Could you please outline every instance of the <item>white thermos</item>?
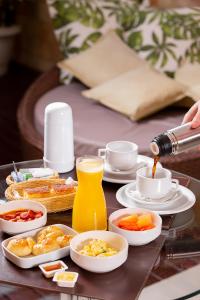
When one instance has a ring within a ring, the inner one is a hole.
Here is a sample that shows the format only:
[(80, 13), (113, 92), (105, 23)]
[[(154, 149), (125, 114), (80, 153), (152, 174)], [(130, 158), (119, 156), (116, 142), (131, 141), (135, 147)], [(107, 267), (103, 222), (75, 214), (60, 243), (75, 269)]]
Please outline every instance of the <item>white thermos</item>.
[(74, 168), (74, 152), (73, 129), (73, 120), (71, 107), (67, 104), (63, 102), (55, 102), (46, 106), (45, 110), (44, 129), (44, 156), (43, 158), (45, 167), (48, 167), (53, 169), (60, 173), (64, 173), (69, 171)]

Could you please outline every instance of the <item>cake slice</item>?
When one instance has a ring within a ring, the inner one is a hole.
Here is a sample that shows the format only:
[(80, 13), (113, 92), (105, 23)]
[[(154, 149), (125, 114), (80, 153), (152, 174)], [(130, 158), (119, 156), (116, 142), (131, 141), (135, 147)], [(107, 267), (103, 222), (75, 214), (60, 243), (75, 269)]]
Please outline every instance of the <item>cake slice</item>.
[(51, 194), (50, 190), (48, 186), (42, 186), (42, 187), (26, 188), (24, 189), (23, 194), (24, 199), (41, 198), (50, 197), (51, 195)]

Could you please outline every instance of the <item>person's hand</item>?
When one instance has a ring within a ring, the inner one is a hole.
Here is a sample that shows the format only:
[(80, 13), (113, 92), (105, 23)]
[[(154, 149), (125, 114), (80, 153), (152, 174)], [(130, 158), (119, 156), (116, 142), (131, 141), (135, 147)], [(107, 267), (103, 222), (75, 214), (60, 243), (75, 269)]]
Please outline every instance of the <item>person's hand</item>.
[(192, 122), (191, 127), (194, 128), (200, 127), (200, 99), (199, 101), (195, 103), (185, 115), (183, 119), (182, 125), (183, 124), (184, 124), (188, 122)]

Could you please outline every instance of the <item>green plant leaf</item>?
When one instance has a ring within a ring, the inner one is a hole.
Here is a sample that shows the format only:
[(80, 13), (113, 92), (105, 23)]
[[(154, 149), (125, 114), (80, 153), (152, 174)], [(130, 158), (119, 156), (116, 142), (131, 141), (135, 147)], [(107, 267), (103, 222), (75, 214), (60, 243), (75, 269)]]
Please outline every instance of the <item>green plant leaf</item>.
[(163, 31), (166, 35), (174, 38), (177, 39), (187, 40), (193, 38), (198, 38), (199, 36), (199, 30), (200, 28), (199, 15), (197, 19), (192, 13), (187, 13), (187, 14), (174, 11), (172, 12), (163, 14), (160, 24)]
[(76, 7), (75, 6), (72, 6), (68, 7), (66, 10), (65, 8), (64, 15), (67, 22), (68, 23), (69, 23), (79, 20), (79, 18), (80, 16), (78, 11)]
[(105, 21), (105, 19), (102, 11), (98, 8), (93, 9), (91, 6), (87, 5), (86, 9), (84, 10), (82, 10), (82, 16), (80, 21), (83, 25), (97, 29), (102, 27), (104, 25)]
[(158, 45), (159, 45), (159, 41), (157, 36), (156, 35), (154, 31), (152, 34), (152, 38), (155, 44)]
[(175, 53), (172, 49), (168, 48), (166, 48), (166, 51), (170, 54), (172, 58), (175, 58), (173, 59), (177, 61), (177, 58)]
[(142, 46), (140, 50), (143, 51), (149, 51), (155, 48), (154, 47), (153, 45), (145, 45), (143, 46)]
[(123, 28), (116, 28), (115, 31), (122, 40), (124, 41), (124, 35), (123, 37), (124, 31), (121, 29)]
[(150, 17), (148, 22), (149, 24), (154, 22), (160, 15), (159, 11), (155, 10), (157, 11), (153, 12), (151, 17)]
[(140, 11), (139, 14), (139, 21), (138, 26), (144, 23), (146, 19), (147, 13), (144, 11)]
[(156, 65), (157, 61), (158, 63), (159, 57), (159, 53), (155, 51), (152, 51), (146, 58), (152, 65)]
[(81, 52), (80, 51), (80, 48), (76, 47), (71, 47), (67, 49), (68, 53), (72, 54), (77, 53)]
[[(122, 27), (124, 31), (128, 31), (139, 26), (139, 25), (143, 24), (145, 20), (148, 13), (146, 10), (142, 10), (137, 4), (137, 1), (132, 1), (132, 3), (129, 1), (118, 1), (117, 3), (112, 1), (112, 5), (106, 5), (103, 7), (109, 11), (109, 16), (114, 16), (116, 20), (117, 23)], [(110, 1), (107, 2), (111, 3)]]
[(167, 55), (164, 51), (161, 64), (161, 67), (163, 67), (167, 64), (168, 60), (168, 59)]
[(164, 71), (164, 72), (168, 77), (173, 78), (175, 77), (175, 72), (169, 71)]
[(56, 29), (58, 29), (62, 27), (67, 24), (65, 19), (64, 19), (60, 17), (56, 16), (52, 21), (53, 23), (53, 27)]
[(132, 33), (128, 36), (128, 44), (129, 46), (137, 51), (139, 51), (141, 49), (143, 42), (143, 38), (142, 33), (141, 31), (137, 31)]
[(170, 26), (167, 24), (163, 24), (162, 27), (162, 29), (165, 34), (165, 35), (170, 36), (172, 35), (172, 30), (171, 26)]
[(197, 39), (196, 41), (194, 41), (186, 51), (185, 54), (185, 56), (187, 59), (188, 57), (191, 63), (197, 62), (200, 63), (200, 43)]
[(81, 51), (85, 50), (92, 46), (92, 44), (93, 44), (100, 38), (102, 34), (99, 32), (94, 32), (92, 33), (84, 40), (80, 49), (81, 49)]

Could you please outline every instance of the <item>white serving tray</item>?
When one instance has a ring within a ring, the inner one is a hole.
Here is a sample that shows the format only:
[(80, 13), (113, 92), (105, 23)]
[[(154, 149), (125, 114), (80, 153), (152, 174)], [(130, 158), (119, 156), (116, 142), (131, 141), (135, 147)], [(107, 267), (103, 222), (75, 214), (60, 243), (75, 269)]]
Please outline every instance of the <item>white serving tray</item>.
[[(67, 246), (57, 250), (44, 254), (43, 254), (36, 256), (31, 255), (26, 257), (19, 257), (14, 254), (7, 249), (7, 244), (8, 246), (9, 241), (15, 238), (18, 239), (27, 237), (31, 237), (35, 238), (38, 232), (49, 226), (45, 226), (38, 229), (34, 230), (14, 236), (3, 241), (2, 244), (3, 253), (6, 258), (19, 267), (22, 268), (26, 269), (31, 268), (40, 264), (45, 263), (50, 261), (54, 261), (69, 255), (70, 250), (70, 246)], [(54, 224), (54, 225), (59, 227), (63, 230), (65, 234), (73, 235), (73, 236), (77, 234), (78, 233), (71, 228), (65, 225), (61, 224)]]

